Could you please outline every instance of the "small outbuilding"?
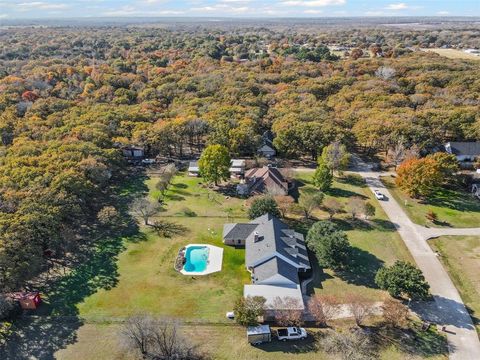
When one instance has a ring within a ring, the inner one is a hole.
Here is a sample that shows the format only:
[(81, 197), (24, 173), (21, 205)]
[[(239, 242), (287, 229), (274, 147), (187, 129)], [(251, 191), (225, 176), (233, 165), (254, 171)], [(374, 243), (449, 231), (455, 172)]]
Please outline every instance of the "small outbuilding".
[(257, 150), (258, 155), (265, 157), (269, 159), (273, 158), (276, 154), (276, 151), (273, 145), (273, 141), (274, 137), (273, 133), (270, 131), (265, 131), (263, 135), (262, 136), (262, 142), (260, 146)]
[(38, 308), (38, 307), (41, 303), (41, 297), (39, 292), (17, 292), (15, 293), (11, 293), (10, 296), (11, 299), (18, 301), (22, 309), (27, 310), (34, 310)]
[(189, 164), (188, 171), (188, 175), (194, 177), (198, 177), (199, 175), (199, 168), (198, 161), (191, 161)]
[(236, 178), (238, 178), (244, 175), (245, 171), (246, 162), (242, 159), (232, 159), (231, 162), (229, 170), (231, 177)]
[(140, 160), (143, 159), (144, 155), (144, 149), (140, 147), (132, 146), (127, 146), (129, 147), (125, 147), (122, 149), (124, 156), (128, 159), (136, 159)]
[(256, 326), (253, 326), (247, 327), (247, 339), (250, 344), (255, 345), (271, 341), (271, 333), (270, 326), (268, 325), (260, 325)]

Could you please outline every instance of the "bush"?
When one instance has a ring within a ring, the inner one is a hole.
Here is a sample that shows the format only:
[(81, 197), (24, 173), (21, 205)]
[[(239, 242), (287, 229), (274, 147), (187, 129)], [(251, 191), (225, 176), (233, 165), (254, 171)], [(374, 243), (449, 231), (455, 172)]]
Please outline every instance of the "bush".
[(306, 241), (310, 249), (314, 251), (318, 259), (320, 265), (324, 267), (336, 270), (337, 269), (345, 268), (349, 260), (349, 256), (351, 252), (351, 247), (345, 233), (337, 228), (331, 221), (317, 221), (309, 230)]
[(196, 212), (187, 207), (186, 207), (182, 209), (182, 213), (187, 217), (195, 217), (197, 216)]
[(249, 208), (248, 215), (250, 219), (254, 219), (258, 217), (268, 213), (279, 218), (281, 215), (280, 211), (276, 202), (271, 196), (265, 196), (260, 198), (255, 199)]
[(395, 264), (389, 267), (382, 267), (377, 273), (375, 277), (375, 283), (382, 289), (388, 291), (391, 296), (396, 297), (407, 296), (413, 299), (425, 300), (429, 295), (429, 285), (426, 281), (421, 271), (411, 264), (403, 261), (396, 261)]
[(235, 319), (237, 323), (243, 326), (253, 326), (258, 325), (258, 317), (263, 316), (265, 309), (266, 298), (258, 296), (252, 297), (248, 296), (246, 298), (242, 296), (236, 302), (234, 308)]

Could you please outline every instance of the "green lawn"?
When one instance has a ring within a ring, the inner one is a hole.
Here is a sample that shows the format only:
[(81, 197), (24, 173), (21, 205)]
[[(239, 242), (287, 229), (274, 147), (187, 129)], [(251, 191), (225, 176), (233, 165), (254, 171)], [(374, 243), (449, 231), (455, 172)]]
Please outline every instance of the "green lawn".
[[(218, 218), (174, 218), (175, 223), (184, 225), (189, 231), (185, 234), (169, 238), (161, 238), (149, 230), (145, 230), (146, 240), (135, 243), (129, 243), (124, 252), (118, 257), (118, 283), (111, 289), (102, 289), (87, 298), (78, 305), (80, 316), (84, 318), (123, 317), (141, 311), (146, 311), (161, 315), (166, 315), (184, 318), (214, 321), (222, 321), (226, 311), (231, 309), (236, 298), (242, 294), (243, 286), (249, 279), (244, 263), (244, 250), (223, 246), (221, 239), (222, 227), (225, 220)], [(205, 276), (185, 276), (175, 271), (173, 267), (178, 250), (189, 243), (208, 243), (224, 248), (223, 265), (222, 271)], [(207, 229), (214, 232), (213, 236)]]
[[(244, 217), (227, 219), (225, 207), (235, 209), (231, 213), (244, 216), (244, 201), (216, 193), (203, 187), (200, 179), (190, 178), (180, 175), (175, 178), (171, 190), (167, 192), (165, 210), (158, 216), (184, 226), (188, 232), (169, 238), (162, 238), (145, 227), (133, 238), (125, 238), (122, 243), (123, 247), (117, 258), (113, 258), (108, 271), (113, 273), (115, 279), (107, 286), (96, 289), (74, 306), (78, 314), (85, 322), (77, 331), (75, 341), (65, 348), (56, 352), (55, 357), (59, 359), (74, 359), (83, 358), (131, 360), (118, 344), (118, 332), (120, 325), (110, 322), (120, 320), (129, 315), (144, 311), (159, 316), (171, 316), (180, 318), (189, 323), (182, 328), (189, 338), (215, 359), (277, 359), (320, 360), (332, 359), (310, 341), (295, 343), (281, 343), (276, 341), (259, 347), (252, 347), (245, 341), (245, 329), (232, 325), (224, 316), (225, 312), (231, 309), (236, 298), (242, 294), (243, 284), (249, 283), (249, 275), (244, 266), (244, 250), (223, 246), (221, 240), (222, 226), (227, 221), (246, 221)], [(335, 221), (347, 232), (355, 251), (352, 259), (355, 263), (355, 271), (339, 275), (328, 272), (316, 274), (314, 285), (317, 292), (343, 295), (348, 292), (362, 292), (373, 301), (379, 300), (383, 292), (373, 288), (374, 271), (383, 263), (391, 263), (397, 259), (412, 260), (402, 242), (369, 192), (355, 177), (337, 182), (328, 196), (335, 196), (342, 201), (355, 194), (371, 198), (377, 209), (377, 215), (370, 221), (349, 222), (346, 214), (340, 214)], [(184, 276), (172, 269), (178, 249), (189, 243), (209, 243), (224, 248), (223, 268), (221, 272), (205, 276)], [(418, 349), (411, 344), (406, 347), (401, 340), (389, 339), (380, 350), (381, 359), (404, 359), (407, 353), (410, 359), (428, 358), (437, 360), (445, 359), (444, 352), (444, 340), (432, 333), (431, 339), (426, 337), (424, 348)], [(300, 173), (298, 178), (305, 182), (299, 191), (308, 191), (311, 174)], [(155, 179), (147, 179), (150, 199), (155, 199)], [(353, 324), (340, 321), (334, 324), (348, 330)], [(186, 216), (185, 207), (194, 212), (197, 216)], [(315, 216), (326, 217), (324, 211), (319, 211)], [(80, 276), (76, 281), (67, 284), (77, 284), (84, 278)]]
[[(176, 176), (165, 196), (164, 210), (157, 217), (185, 226), (186, 233), (168, 238), (162, 238), (148, 227), (142, 227), (140, 236), (136, 235), (135, 241), (124, 240), (125, 249), (118, 257), (117, 265), (119, 274), (116, 285), (107, 289), (100, 289), (77, 305), (80, 317), (87, 319), (99, 319), (113, 317), (124, 317), (137, 312), (146, 311), (161, 315), (215, 322), (225, 321), (225, 312), (232, 309), (235, 299), (243, 293), (243, 284), (249, 282), (249, 275), (244, 266), (244, 249), (236, 249), (222, 244), (222, 225), (228, 221), (244, 221), (243, 200), (224, 196), (202, 186), (201, 179), (188, 177), (181, 174)], [(208, 243), (224, 248), (222, 271), (205, 276), (185, 276), (175, 271), (173, 267), (178, 250), (189, 243)], [(158, 196), (155, 186), (157, 178), (151, 178), (145, 181), (149, 189), (149, 196), (152, 201)], [(241, 216), (228, 219), (226, 214), (233, 216)], [(224, 211), (231, 207), (231, 212)], [(192, 211), (196, 214), (187, 216)]]
[[(474, 198), (465, 192), (444, 189), (431, 198), (424, 202), (411, 198), (403, 192), (396, 186), (392, 177), (382, 177), (382, 181), (388, 188), (392, 195), (407, 213), (412, 221), (418, 224), (439, 227), (476, 227), (480, 226), (480, 201)], [(438, 216), (438, 221), (434, 224), (427, 220), (425, 216), (428, 211), (434, 211)]]
[[(174, 178), (171, 185), (165, 194), (166, 210), (159, 215), (164, 216), (182, 216), (189, 210), (197, 216), (204, 217), (225, 217), (229, 216), (236, 217), (245, 217), (244, 200), (213, 191), (207, 187), (201, 178), (187, 176), (180, 174)], [(150, 200), (155, 201), (160, 196), (160, 192), (155, 188), (155, 184), (158, 182), (158, 178), (152, 177), (145, 182), (150, 190)], [(235, 186), (232, 185), (228, 190), (234, 190)]]
[[(331, 294), (341, 298), (352, 292), (361, 293), (373, 301), (380, 301), (387, 294), (375, 287), (374, 277), (377, 270), (383, 265), (390, 265), (397, 260), (414, 261), (399, 235), (373, 195), (360, 177), (346, 174), (342, 179), (335, 179), (331, 190), (326, 194), (326, 198), (334, 197), (345, 205), (351, 196), (360, 196), (376, 207), (376, 213), (374, 217), (367, 221), (360, 219), (352, 221), (349, 215), (345, 213), (336, 215), (334, 220), (341, 228), (345, 230), (354, 249), (352, 257), (352, 270), (337, 274), (330, 270), (321, 271), (317, 263), (313, 263), (315, 278), (313, 283), (314, 291), (323, 294)], [(313, 173), (309, 172), (297, 172), (297, 178), (300, 182), (299, 192), (310, 191), (316, 191), (311, 182)], [(313, 214), (318, 218), (324, 219), (329, 217), (325, 211), (319, 210)]]
[(445, 236), (439, 238), (430, 240), (429, 242), (434, 250), (438, 251), (441, 255), (440, 259), (445, 266), (451, 278), (459, 292), (464, 302), (471, 312), (472, 317), (477, 327), (477, 332), (480, 332), (480, 236), (476, 237), (472, 236)]

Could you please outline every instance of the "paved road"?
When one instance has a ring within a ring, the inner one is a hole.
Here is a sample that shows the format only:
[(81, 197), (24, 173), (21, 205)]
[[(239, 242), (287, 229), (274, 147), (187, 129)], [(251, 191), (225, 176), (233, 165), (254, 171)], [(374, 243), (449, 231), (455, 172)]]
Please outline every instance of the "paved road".
[(480, 229), (435, 229), (427, 228), (414, 224), (384, 186), (379, 179), (380, 173), (371, 171), (365, 164), (359, 163), (357, 171), (366, 181), (371, 190), (378, 189), (387, 197), (388, 201), (380, 201), (381, 206), (394, 224), (412, 255), (431, 287), (431, 292), (435, 301), (435, 305), (422, 303), (416, 304), (415, 309), (422, 317), (446, 326), (450, 356), (451, 360), (480, 360), (480, 342), (471, 318), (468, 313), (458, 292), (436, 255), (426, 242), (427, 238), (443, 235), (480, 235)]

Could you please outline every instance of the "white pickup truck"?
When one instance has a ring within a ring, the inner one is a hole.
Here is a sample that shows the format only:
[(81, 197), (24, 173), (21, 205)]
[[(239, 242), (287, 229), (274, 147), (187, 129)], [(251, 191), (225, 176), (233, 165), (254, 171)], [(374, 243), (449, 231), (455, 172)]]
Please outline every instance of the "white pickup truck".
[(287, 328), (282, 328), (277, 330), (278, 341), (279, 340), (283, 341), (292, 340), (304, 339), (307, 337), (307, 333), (305, 329), (303, 328), (293, 327), (289, 327)]

